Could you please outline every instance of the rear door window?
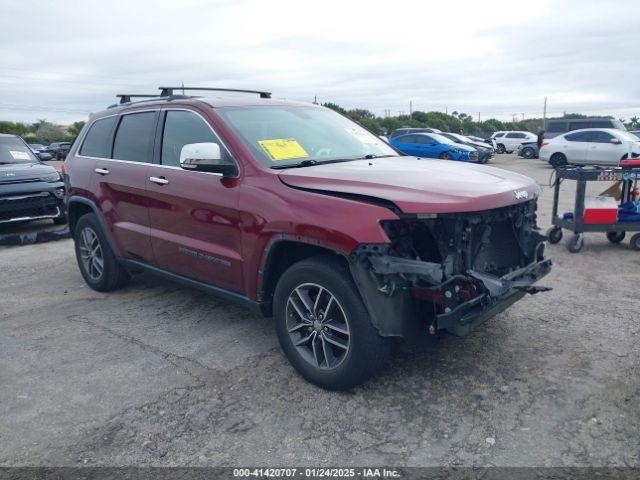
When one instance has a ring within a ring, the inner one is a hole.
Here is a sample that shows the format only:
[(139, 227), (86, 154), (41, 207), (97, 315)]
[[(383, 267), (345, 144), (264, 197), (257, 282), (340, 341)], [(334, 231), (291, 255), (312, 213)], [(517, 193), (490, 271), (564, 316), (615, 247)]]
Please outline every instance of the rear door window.
[(514, 133), (509, 133), (505, 136), (508, 138), (526, 138), (526, 137), (524, 133), (512, 132)]
[(90, 127), (88, 132), (85, 137), (79, 153), (84, 156), (103, 158), (110, 158), (111, 150), (111, 144), (112, 132), (117, 119), (116, 115), (109, 117), (96, 120)]
[(114, 159), (146, 163), (151, 163), (152, 153), (152, 148), (158, 112), (154, 111), (150, 112), (132, 113), (123, 115), (117, 130), (114, 142), (113, 155)]
[(578, 132), (574, 133), (568, 134), (564, 137), (567, 141), (576, 142), (585, 142), (589, 141), (589, 132)]

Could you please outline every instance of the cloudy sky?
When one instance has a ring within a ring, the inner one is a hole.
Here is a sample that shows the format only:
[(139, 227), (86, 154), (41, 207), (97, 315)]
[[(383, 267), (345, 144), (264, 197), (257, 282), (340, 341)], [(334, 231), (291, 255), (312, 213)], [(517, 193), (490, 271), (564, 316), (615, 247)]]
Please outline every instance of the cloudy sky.
[(0, 119), (26, 122), (41, 118), (64, 123), (79, 120), (115, 101), (116, 92), (154, 92), (160, 84), (200, 85), (271, 90), (278, 99), (333, 101), (348, 108), (365, 107), (378, 114), (408, 112), (410, 100), (414, 110), (447, 110), (503, 119), (541, 116), (545, 95), (550, 116), (570, 112), (613, 115), (625, 118), (640, 113), (640, 45), (637, 34), (640, 17), (640, 3), (636, 0), (544, 0), (521, 2), (512, 0), (383, 2), (339, 0), (238, 0), (70, 1), (0, 0)]

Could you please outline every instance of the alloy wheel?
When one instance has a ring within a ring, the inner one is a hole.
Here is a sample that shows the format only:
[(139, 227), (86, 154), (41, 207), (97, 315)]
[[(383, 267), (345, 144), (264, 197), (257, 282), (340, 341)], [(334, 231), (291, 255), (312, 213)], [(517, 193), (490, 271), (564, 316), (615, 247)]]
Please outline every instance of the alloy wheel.
[(348, 320), (344, 310), (335, 296), (327, 289), (319, 285), (311, 283), (305, 283), (296, 287), (289, 295), (286, 308), (286, 327), (291, 341), (303, 359), (315, 367), (324, 370), (334, 369), (343, 363), (350, 349), (350, 338), (351, 334)]
[(102, 249), (99, 238), (94, 230), (90, 227), (86, 227), (81, 230), (79, 246), (81, 260), (85, 271), (91, 279), (96, 281), (100, 279), (104, 270), (104, 261)]

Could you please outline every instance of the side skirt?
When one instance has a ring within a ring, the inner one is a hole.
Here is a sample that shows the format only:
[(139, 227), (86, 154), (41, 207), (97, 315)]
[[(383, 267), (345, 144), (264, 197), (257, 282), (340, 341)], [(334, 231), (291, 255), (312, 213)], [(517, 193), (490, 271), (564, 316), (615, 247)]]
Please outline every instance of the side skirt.
[(269, 306), (266, 302), (257, 302), (239, 293), (227, 290), (177, 274), (168, 271), (139, 261), (127, 259), (120, 259), (122, 265), (129, 270), (144, 270), (163, 277), (189, 287), (195, 288), (223, 299), (228, 300), (241, 305), (260, 315), (265, 316)]

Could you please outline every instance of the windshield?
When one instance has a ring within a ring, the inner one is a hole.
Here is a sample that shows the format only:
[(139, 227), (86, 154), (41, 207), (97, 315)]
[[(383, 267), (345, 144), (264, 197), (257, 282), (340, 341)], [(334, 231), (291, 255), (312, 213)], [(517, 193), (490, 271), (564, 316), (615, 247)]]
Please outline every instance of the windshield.
[(442, 144), (455, 145), (455, 142), (444, 136), (439, 134), (435, 134), (432, 133), (428, 135), (438, 142)]
[(470, 137), (465, 137), (461, 135), (453, 133), (451, 133), (450, 132), (449, 137), (453, 137), (458, 140), (464, 142), (468, 142), (470, 141)]
[(229, 107), (215, 108), (217, 112), (244, 142), (262, 164), (272, 168), (279, 168), (302, 164), (309, 164), (386, 156), (399, 156), (396, 152), (380, 139), (355, 123), (327, 108), (304, 106), (255, 106), (253, 107)]
[(19, 139), (15, 137), (0, 137), (0, 164), (29, 163), (37, 162), (37, 159), (29, 147)]
[(623, 140), (630, 141), (638, 141), (639, 137), (630, 132), (620, 130), (616, 132), (619, 138)]

